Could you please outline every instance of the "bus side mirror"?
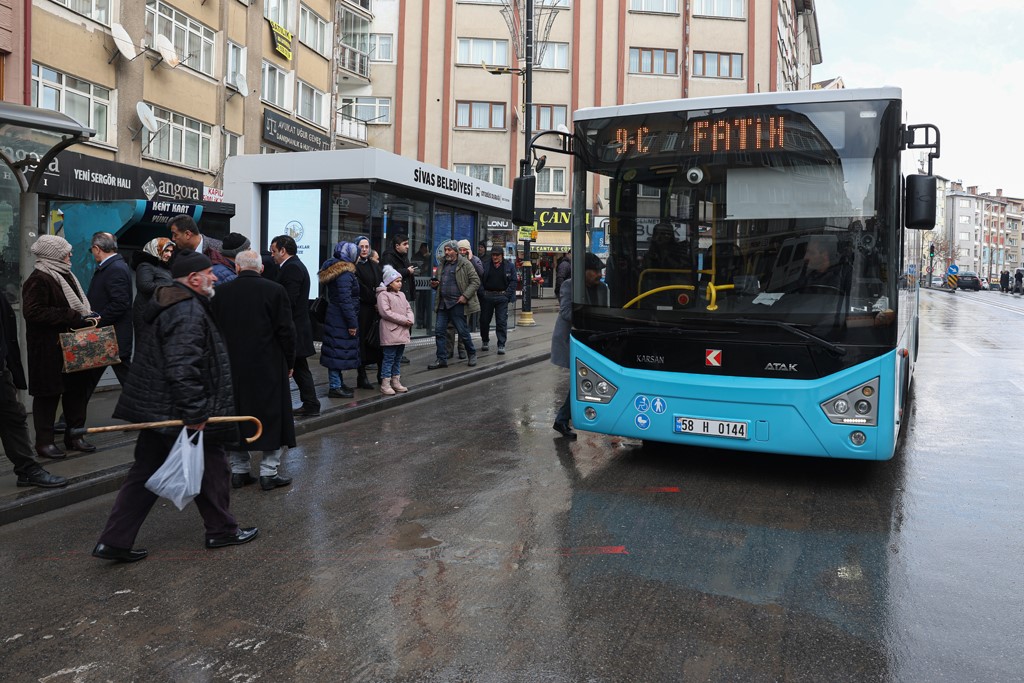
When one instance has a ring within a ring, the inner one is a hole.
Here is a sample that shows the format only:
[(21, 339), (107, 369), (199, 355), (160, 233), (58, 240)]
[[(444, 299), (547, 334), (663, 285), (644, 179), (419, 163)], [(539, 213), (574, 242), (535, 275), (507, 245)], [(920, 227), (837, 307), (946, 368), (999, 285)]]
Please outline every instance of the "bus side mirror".
[(905, 226), (911, 229), (922, 229), (929, 230), (935, 228), (936, 214), (936, 200), (937, 182), (935, 176), (930, 176), (915, 174), (906, 177)]
[(521, 176), (514, 179), (512, 190), (512, 223), (518, 226), (534, 225), (535, 219), (536, 175)]

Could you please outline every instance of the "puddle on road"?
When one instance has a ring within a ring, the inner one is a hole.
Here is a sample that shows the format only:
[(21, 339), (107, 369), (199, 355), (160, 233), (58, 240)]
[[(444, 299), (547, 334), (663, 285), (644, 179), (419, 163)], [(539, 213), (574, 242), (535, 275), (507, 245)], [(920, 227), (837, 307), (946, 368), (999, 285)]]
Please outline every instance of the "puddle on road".
[(392, 546), (399, 550), (408, 550), (430, 548), (441, 544), (441, 541), (426, 535), (426, 530), (421, 524), (413, 522), (407, 522), (405, 523), (400, 523), (391, 539)]

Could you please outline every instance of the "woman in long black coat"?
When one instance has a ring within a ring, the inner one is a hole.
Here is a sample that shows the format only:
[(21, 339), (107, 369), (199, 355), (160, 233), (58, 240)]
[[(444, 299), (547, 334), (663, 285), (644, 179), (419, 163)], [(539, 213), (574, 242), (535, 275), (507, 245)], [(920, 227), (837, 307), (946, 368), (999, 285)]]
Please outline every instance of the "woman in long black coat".
[(360, 344), (358, 315), (359, 311), (359, 285), (355, 271), (355, 262), (358, 256), (358, 248), (352, 242), (340, 242), (335, 245), (332, 257), (324, 262), (318, 274), (319, 285), (326, 292), (329, 301), (323, 328), (323, 337), (319, 363), (328, 369), (329, 381), (329, 398), (349, 398), (353, 396), (353, 390), (344, 384), (342, 371), (360, 367)]
[(144, 245), (143, 249), (133, 254), (132, 267), (135, 272), (136, 294), (133, 305), (132, 317), (136, 343), (142, 340), (142, 335), (147, 325), (143, 318), (143, 311), (151, 299), (157, 287), (173, 284), (169, 268), (169, 260), (173, 254), (174, 244), (170, 239), (161, 237), (152, 239)]
[(357, 279), (359, 283), (359, 318), (360, 354), (361, 364), (358, 370), (357, 387), (367, 389), (373, 389), (375, 385), (369, 382), (366, 372), (366, 365), (376, 363), (379, 382), (383, 352), (378, 342), (369, 339), (371, 332), (376, 332), (379, 321), (376, 305), (376, 289), (381, 283), (383, 276), (382, 266), (370, 258), (372, 251), (368, 237), (361, 236), (355, 241), (360, 253), (355, 264)]
[(30, 247), (36, 258), (35, 269), (25, 281), (22, 291), (23, 315), (26, 325), (29, 394), (33, 396), (32, 408), (36, 451), (40, 457), (63, 458), (67, 455), (54, 442), (54, 421), (58, 404), (62, 404), (66, 418), (65, 449), (93, 453), (97, 449), (82, 438), (71, 438), (71, 430), (85, 425), (89, 391), (94, 375), (87, 371), (63, 373), (63, 353), (58, 334), (90, 325), (88, 318), (94, 316), (85, 293), (70, 267), (71, 245), (61, 236), (43, 235)]

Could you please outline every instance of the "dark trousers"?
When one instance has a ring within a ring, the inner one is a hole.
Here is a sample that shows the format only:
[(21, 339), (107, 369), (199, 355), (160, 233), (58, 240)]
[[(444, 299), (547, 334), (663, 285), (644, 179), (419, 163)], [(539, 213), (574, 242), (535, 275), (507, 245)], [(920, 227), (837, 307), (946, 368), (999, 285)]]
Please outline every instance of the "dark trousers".
[[(86, 419), (88, 399), (92, 377), (91, 371), (62, 374), (63, 394), (58, 394), (33, 397), (33, 424), (35, 431), (35, 441), (37, 446), (45, 446), (54, 443), (54, 423), (58, 404), (62, 404), (68, 429), (84, 427)], [(70, 431), (65, 431), (65, 442)]]
[(500, 293), (484, 292), (481, 302), (480, 325), (480, 332), (483, 343), (487, 343), (489, 339), (489, 329), (492, 317), (494, 317), (497, 342), (498, 346), (505, 346), (507, 339), (507, 325), (508, 299), (504, 292)]
[(455, 326), (459, 337), (462, 341), (468, 354), (473, 357), (476, 352), (469, 330), (465, 314), (465, 304), (457, 304), (450, 308), (439, 308), (436, 313), (435, 328), (436, 355), (439, 360), (444, 361), (448, 359), (446, 332), (449, 321)]
[(558, 413), (556, 414), (555, 421), (556, 424), (569, 424), (571, 419), (571, 388), (570, 388), (563, 403), (559, 409)]
[(293, 378), (298, 388), (303, 409), (308, 410), (320, 411), (320, 403), (316, 395), (314, 380), (308, 364), (308, 359), (304, 357), (296, 357), (294, 363)]
[[(126, 384), (131, 365), (129, 358), (120, 358), (121, 362), (112, 366), (111, 367), (119, 383), (122, 387)], [(90, 400), (106, 368), (105, 367), (89, 371), (90, 377), (89, 387), (86, 398), (87, 402)]]
[[(134, 455), (135, 459), (118, 494), (99, 542), (117, 548), (132, 548), (138, 533), (148, 514), (158, 497), (145, 488), (145, 483), (165, 461), (177, 437), (162, 434), (152, 430), (142, 430), (137, 440)], [(238, 532), (238, 523), (230, 511), (230, 470), (224, 448), (219, 444), (211, 444), (204, 441), (204, 471), (200, 491), (194, 501), (204, 522), (206, 538), (225, 538)]]
[(33, 453), (29, 438), (26, 409), (18, 399), (17, 392), (11, 372), (0, 363), (0, 438), (6, 457), (14, 464), (14, 472), (19, 475), (29, 474), (40, 468), (33, 458)]

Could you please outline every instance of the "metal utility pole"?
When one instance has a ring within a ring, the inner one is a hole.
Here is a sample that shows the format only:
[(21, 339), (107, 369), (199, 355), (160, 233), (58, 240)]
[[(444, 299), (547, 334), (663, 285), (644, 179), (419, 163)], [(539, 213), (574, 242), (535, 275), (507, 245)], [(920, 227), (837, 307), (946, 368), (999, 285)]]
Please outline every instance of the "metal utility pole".
[[(524, 79), (524, 114), (525, 134), (523, 158), (520, 163), (520, 176), (525, 177), (533, 174), (530, 156), (530, 143), (532, 131), (532, 84), (534, 29), (534, 0), (526, 0), (525, 5), (525, 41), (524, 50), (525, 58)], [(528, 326), (536, 325), (532, 312), (531, 296), (532, 278), (532, 268), (530, 246), (532, 241), (528, 238), (524, 240), (523, 273), (523, 291), (522, 308), (517, 317), (517, 325)]]

